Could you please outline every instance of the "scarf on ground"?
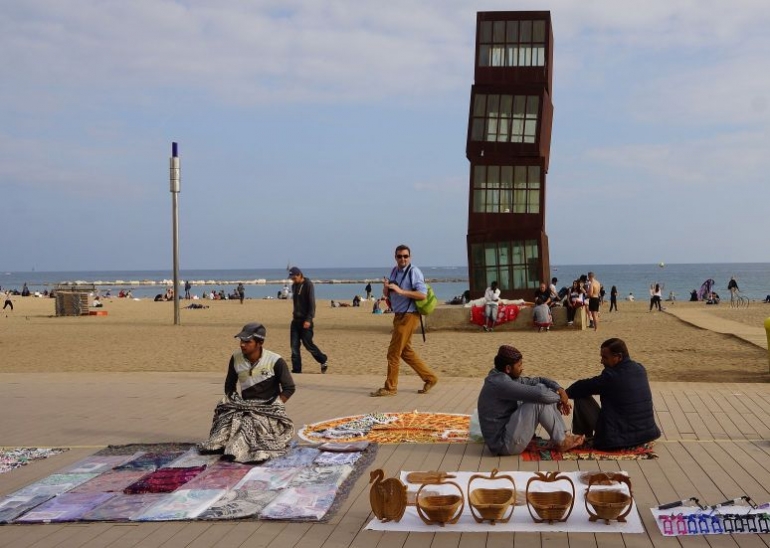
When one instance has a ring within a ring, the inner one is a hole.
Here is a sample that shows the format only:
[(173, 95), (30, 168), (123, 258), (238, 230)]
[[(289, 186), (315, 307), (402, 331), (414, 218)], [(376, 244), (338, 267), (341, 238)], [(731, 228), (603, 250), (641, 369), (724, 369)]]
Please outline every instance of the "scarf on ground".
[(224, 451), (224, 455), (233, 457), (236, 462), (258, 462), (284, 455), (287, 451), (288, 445), (294, 434), (293, 423), (286, 414), (284, 404), (278, 400), (274, 403), (256, 399), (244, 400), (239, 394), (235, 393), (223, 398), (216, 408), (208, 441), (198, 445), (201, 452), (213, 452)]

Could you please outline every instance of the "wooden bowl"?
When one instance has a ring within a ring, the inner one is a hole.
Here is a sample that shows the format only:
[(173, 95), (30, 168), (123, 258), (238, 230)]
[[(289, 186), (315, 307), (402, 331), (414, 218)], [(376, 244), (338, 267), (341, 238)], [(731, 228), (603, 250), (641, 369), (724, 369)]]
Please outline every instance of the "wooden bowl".
[[(461, 514), (464, 507), (464, 498), (462, 490), (455, 482), (442, 482), (437, 484), (423, 484), (417, 492), (416, 501), (416, 509), (421, 519), (428, 525), (437, 524), (443, 527), (447, 523), (453, 524), (457, 522)], [(425, 487), (435, 485), (452, 485), (458, 493), (454, 494), (424, 495), (422, 492)]]
[(547, 492), (529, 492), (527, 495), (527, 500), (529, 504), (541, 520), (550, 522), (557, 521), (564, 521), (565, 517), (573, 502), (573, 497), (571, 493), (566, 491), (551, 491)]

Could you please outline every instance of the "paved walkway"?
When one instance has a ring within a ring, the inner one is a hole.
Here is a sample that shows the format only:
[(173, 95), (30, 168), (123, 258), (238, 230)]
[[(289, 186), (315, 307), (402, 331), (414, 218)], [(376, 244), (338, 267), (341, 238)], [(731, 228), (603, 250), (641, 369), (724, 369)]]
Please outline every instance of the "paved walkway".
[(764, 327), (755, 327), (739, 322), (718, 317), (704, 310), (695, 308), (671, 307), (667, 307), (665, 312), (674, 316), (685, 322), (700, 328), (723, 334), (733, 335), (768, 351), (768, 340)]
[[(0, 526), (0, 547), (92, 547), (97, 548), (210, 547), (403, 548), (548, 547), (657, 547), (770, 546), (770, 535), (747, 534), (663, 538), (648, 508), (692, 496), (711, 504), (747, 494), (760, 503), (770, 501), (770, 383), (652, 383), (656, 419), (663, 433), (655, 449), (660, 459), (641, 461), (595, 461), (523, 462), (517, 457), (494, 457), (480, 444), (385, 445), (380, 450), (371, 468), (383, 468), (389, 478), (402, 470), (488, 471), (493, 468), (527, 470), (626, 470), (633, 480), (634, 495), (646, 533), (631, 535), (572, 533), (383, 533), (363, 530), (372, 516), (366, 474), (357, 481), (346, 501), (328, 524), (245, 521), (228, 522), (104, 523)], [(199, 441), (207, 435), (212, 411), (222, 391), (222, 378), (219, 374), (123, 373), (42, 374), (0, 373), (0, 446), (69, 446), (70, 451), (0, 475), (0, 495), (5, 495), (61, 469), (109, 444), (181, 441)], [(422, 384), (414, 375), (405, 375), (394, 398), (369, 398), (368, 390), (382, 381), (382, 376), (302, 375), (298, 380), (301, 388), (289, 403), (289, 412), (298, 425), (334, 417), (380, 411), (472, 412), (483, 379), (444, 378), (428, 396), (415, 393)], [(690, 311), (667, 311), (698, 327), (734, 335), (766, 348), (755, 328)]]

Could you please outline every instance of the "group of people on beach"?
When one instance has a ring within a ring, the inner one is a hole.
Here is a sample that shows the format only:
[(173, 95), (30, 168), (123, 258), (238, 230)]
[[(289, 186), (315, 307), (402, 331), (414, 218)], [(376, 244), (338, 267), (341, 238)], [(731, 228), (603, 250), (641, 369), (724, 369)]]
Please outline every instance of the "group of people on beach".
[[(566, 451), (587, 443), (599, 449), (613, 449), (644, 444), (661, 436), (653, 415), (652, 396), (644, 367), (630, 359), (628, 350), (623, 340), (612, 338), (601, 344), (600, 354), (603, 370), (600, 375), (575, 382), (566, 389), (547, 377), (523, 377), (523, 354), (511, 345), (500, 345), (478, 397), (477, 408), (481, 432), (489, 450), (498, 455), (515, 455), (525, 450), (539, 425), (544, 428), (555, 448)], [(198, 446), (201, 451), (222, 453), (239, 462), (261, 461), (284, 454), (294, 434), (293, 423), (286, 413), (285, 404), (297, 390), (293, 375), (302, 373), (301, 346), (305, 348), (320, 366), (321, 373), (326, 373), (329, 367), (328, 358), (313, 341), (315, 298), (313, 283), (295, 266), (288, 271), (292, 280), (293, 312), (290, 328), (291, 369), (281, 356), (265, 348), (266, 327), (258, 322), (247, 323), (236, 336), (240, 347), (230, 357), (224, 387), (225, 396), (216, 407), (208, 440)], [(412, 335), (421, 320), (415, 302), (427, 298), (427, 287), (420, 269), (411, 264), (411, 249), (400, 244), (395, 251), (396, 265), (383, 280), (382, 294), (393, 314), (393, 328), (387, 354), (387, 371), (384, 384), (369, 394), (373, 397), (392, 397), (397, 395), (401, 359), (407, 363), (424, 382), (419, 394), (429, 394), (440, 380), (435, 371), (423, 361), (411, 345)], [(562, 417), (572, 411), (571, 399), (574, 403), (572, 434), (568, 433)], [(598, 284), (590, 272), (590, 282)], [(594, 398), (598, 394), (601, 405)]]

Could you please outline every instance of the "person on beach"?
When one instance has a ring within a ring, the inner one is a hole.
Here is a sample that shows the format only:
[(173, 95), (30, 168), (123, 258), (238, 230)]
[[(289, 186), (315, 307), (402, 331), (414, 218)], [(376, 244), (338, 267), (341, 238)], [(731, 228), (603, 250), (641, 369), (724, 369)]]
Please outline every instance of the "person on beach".
[(484, 297), (485, 305), (483, 331), (493, 331), (497, 321), (499, 301), (500, 299), (500, 291), (498, 287), (497, 281), (492, 281), (489, 287), (485, 291)]
[[(574, 402), (573, 433), (585, 435), (592, 443), (593, 447), (602, 450), (613, 450), (641, 445), (657, 439), (661, 433), (655, 422), (652, 395), (646, 371), (642, 365), (630, 359), (628, 348), (624, 340), (612, 338), (603, 342), (600, 350), (601, 362), (604, 368), (600, 375), (577, 381), (567, 388), (566, 393)], [(600, 399), (600, 404), (592, 397), (597, 394)]]
[(662, 311), (661, 303), (662, 297), (662, 290), (659, 283), (654, 285), (650, 287), (650, 295), (651, 295), (649, 311), (653, 311), (653, 308), (657, 308), (658, 311)]
[(542, 299), (542, 297), (537, 297), (533, 311), (533, 323), (534, 327), (537, 327), (539, 332), (545, 331), (548, 332), (553, 323), (553, 317), (550, 308)]
[(407, 245), (399, 245), (395, 251), (396, 266), (392, 270), (389, 277), (383, 278), (383, 297), (388, 300), (394, 314), (392, 335), (387, 354), (387, 373), (384, 386), (370, 393), (372, 397), (395, 396), (397, 392), (400, 362), (402, 358), (424, 382), (423, 388), (418, 390), (418, 394), (426, 394), (438, 383), (438, 378), (434, 371), (425, 363), (413, 349), (411, 345), (412, 334), (420, 322), (420, 316), (416, 309), (415, 300), (424, 300), (427, 296), (427, 289), (422, 271), (411, 264), (411, 251)]
[(314, 285), (310, 279), (305, 278), (301, 270), (295, 266), (289, 269), (289, 276), (292, 281), (293, 317), (290, 328), (290, 336), (292, 373), (302, 373), (302, 360), (300, 352), (301, 343), (305, 348), (320, 365), (321, 373), (326, 373), (328, 369), (327, 356), (317, 346), (313, 341), (314, 332), (313, 325), (316, 307)]
[(572, 281), (572, 285), (569, 291), (567, 305), (567, 323), (568, 327), (574, 326), (574, 319), (577, 311), (583, 308), (584, 304), (584, 291), (579, 279)]
[(12, 312), (14, 309), (13, 303), (11, 299), (11, 292), (9, 291), (5, 291), (4, 298), (5, 296), (3, 310), (5, 310), (9, 306)]
[(613, 312), (613, 308), (616, 312), (618, 311), (617, 304), (618, 291), (616, 286), (614, 284), (611, 288), (610, 295), (610, 305), (609, 312)]
[(243, 284), (244, 283), (239, 283), (236, 289), (236, 293), (240, 302), (240, 304), (243, 304), (245, 297), (245, 288)]
[[(220, 452), (238, 462), (258, 462), (285, 454), (294, 433), (293, 423), (286, 413), (284, 403), (295, 393), (295, 385), (286, 363), (280, 355), (264, 348), (266, 329), (260, 322), (245, 324), (235, 338), (239, 339), (240, 349), (231, 355), (224, 387), (225, 396), (216, 407), (209, 438), (206, 442), (199, 444), (198, 449), (206, 454)], [(240, 384), (240, 394), (236, 390)]]
[(731, 305), (734, 305), (740, 291), (735, 277), (731, 277), (730, 281), (728, 283), (727, 288), (730, 293)]
[(184, 286), (185, 294), (184, 298), (187, 300), (191, 300), (191, 288), (192, 286), (189, 280), (186, 280)]
[(590, 318), (590, 322), (589, 327), (592, 327), (595, 331), (598, 330), (599, 311), (601, 302), (600, 300), (601, 284), (595, 277), (594, 272), (588, 272), (588, 310)]
[(370, 282), (367, 282), (366, 287), (365, 285), (366, 299), (367, 301), (371, 299), (372, 291), (372, 287)]
[(570, 413), (571, 407), (567, 393), (557, 382), (544, 377), (522, 377), (523, 359), (522, 353), (513, 346), (501, 345), (494, 359), (494, 368), (488, 373), (478, 398), (477, 406), (480, 426), (485, 443), (494, 455), (517, 455), (522, 453), (533, 438), (539, 424), (546, 430), (555, 448), (563, 452), (584, 444), (584, 436), (567, 434), (562, 416)]

